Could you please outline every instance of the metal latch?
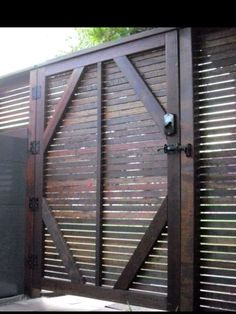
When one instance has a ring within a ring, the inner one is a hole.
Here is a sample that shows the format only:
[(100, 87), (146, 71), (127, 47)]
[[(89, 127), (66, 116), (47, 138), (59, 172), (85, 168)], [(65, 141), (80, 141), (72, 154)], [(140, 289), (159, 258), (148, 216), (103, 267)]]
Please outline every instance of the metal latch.
[(158, 148), (157, 151), (159, 151), (163, 150), (165, 154), (166, 153), (179, 152), (184, 151), (187, 158), (192, 156), (192, 144), (182, 145), (178, 143), (176, 144), (165, 144), (164, 147)]

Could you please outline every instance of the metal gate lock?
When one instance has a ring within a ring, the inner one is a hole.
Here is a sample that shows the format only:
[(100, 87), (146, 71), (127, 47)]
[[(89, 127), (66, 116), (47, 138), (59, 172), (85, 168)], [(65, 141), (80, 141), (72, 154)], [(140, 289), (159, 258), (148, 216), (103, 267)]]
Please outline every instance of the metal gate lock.
[(165, 154), (184, 151), (187, 158), (192, 156), (192, 144), (182, 145), (178, 143), (176, 144), (165, 144), (164, 147), (160, 148), (158, 148), (158, 152), (159, 151), (163, 150)]

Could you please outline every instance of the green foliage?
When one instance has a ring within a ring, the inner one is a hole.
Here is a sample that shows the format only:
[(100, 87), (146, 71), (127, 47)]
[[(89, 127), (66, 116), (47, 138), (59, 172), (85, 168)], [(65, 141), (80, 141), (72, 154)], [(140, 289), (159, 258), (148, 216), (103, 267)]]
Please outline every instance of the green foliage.
[(69, 38), (67, 39), (68, 45), (68, 49), (72, 52), (85, 48), (88, 48), (99, 44), (118, 39), (121, 37), (127, 36), (132, 34), (150, 29), (150, 27), (92, 27), (88, 28), (75, 28), (75, 37), (73, 38)]

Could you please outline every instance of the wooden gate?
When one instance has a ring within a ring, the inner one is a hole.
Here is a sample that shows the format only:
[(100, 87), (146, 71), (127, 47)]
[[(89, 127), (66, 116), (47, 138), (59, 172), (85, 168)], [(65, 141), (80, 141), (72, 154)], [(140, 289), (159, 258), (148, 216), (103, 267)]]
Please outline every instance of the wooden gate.
[[(31, 211), (28, 218), (28, 253), (31, 257), (32, 263), (26, 274), (27, 288), (36, 294), (37, 290), (44, 289), (105, 299), (162, 309), (179, 310), (180, 298), (183, 309), (193, 302), (193, 246), (192, 241), (193, 225), (193, 159), (180, 150), (168, 153), (164, 153), (164, 145), (168, 143), (167, 149), (174, 149), (176, 144), (180, 145), (193, 144), (191, 34), (190, 30), (158, 29), (147, 32), (145, 37), (139, 34), (111, 45), (106, 45), (77, 54), (72, 58), (48, 64), (32, 71), (30, 78), (31, 91), (29, 135), (31, 153), (28, 160), (28, 195), (31, 200)], [(166, 113), (174, 114), (175, 129), (172, 135), (166, 135), (163, 118)], [(184, 224), (183, 232), (180, 233), (181, 219)]]
[[(235, 80), (236, 28), (193, 29), (185, 28), (158, 28), (48, 62), (32, 68), (0, 78), (0, 133), (12, 131), (19, 136), (22, 128), (28, 128), (29, 139), (27, 169), (27, 188), (26, 213), (25, 292), (39, 297), (41, 289), (104, 299), (170, 310), (218, 310), (231, 311), (236, 309), (235, 232), (235, 183), (236, 85)], [(166, 144), (194, 144), (191, 158), (182, 151), (165, 154), (161, 148)], [(163, 118), (165, 113), (176, 114), (176, 134), (169, 136), (164, 135)]]

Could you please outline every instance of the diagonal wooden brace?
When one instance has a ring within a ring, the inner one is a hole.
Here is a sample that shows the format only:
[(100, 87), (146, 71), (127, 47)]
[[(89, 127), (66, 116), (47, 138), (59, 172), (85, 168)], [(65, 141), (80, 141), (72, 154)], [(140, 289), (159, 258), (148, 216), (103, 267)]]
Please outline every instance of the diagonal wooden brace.
[(147, 110), (150, 114), (158, 126), (159, 126), (160, 130), (164, 136), (165, 139), (165, 137), (163, 125), (163, 116), (166, 112), (164, 108), (163, 108), (161, 104), (153, 94), (136, 69), (130, 61), (126, 56), (122, 56), (120, 57), (114, 58), (114, 60), (120, 69), (128, 80), (131, 86), (132, 86), (139, 98), (143, 103)]
[(85, 283), (85, 280), (81, 273), (81, 272), (76, 264), (67, 244), (65, 241), (63, 236), (54, 217), (51, 212), (50, 208), (45, 198), (43, 198), (42, 207), (42, 212), (43, 220), (54, 242), (59, 254), (72, 282), (77, 283)]
[(58, 125), (69, 102), (73, 96), (75, 90), (79, 81), (84, 70), (84, 67), (82, 67), (74, 69), (68, 81), (67, 87), (62, 96), (59, 102), (56, 107), (56, 110), (53, 116), (49, 122), (44, 132), (43, 142), (44, 144), (44, 151), (46, 150), (51, 139)]
[(115, 289), (120, 289), (127, 290), (131, 284), (139, 270), (147, 258), (150, 252), (154, 246), (156, 242), (167, 222), (167, 196), (163, 201), (160, 207), (149, 226), (141, 240), (121, 274), (114, 286)]

